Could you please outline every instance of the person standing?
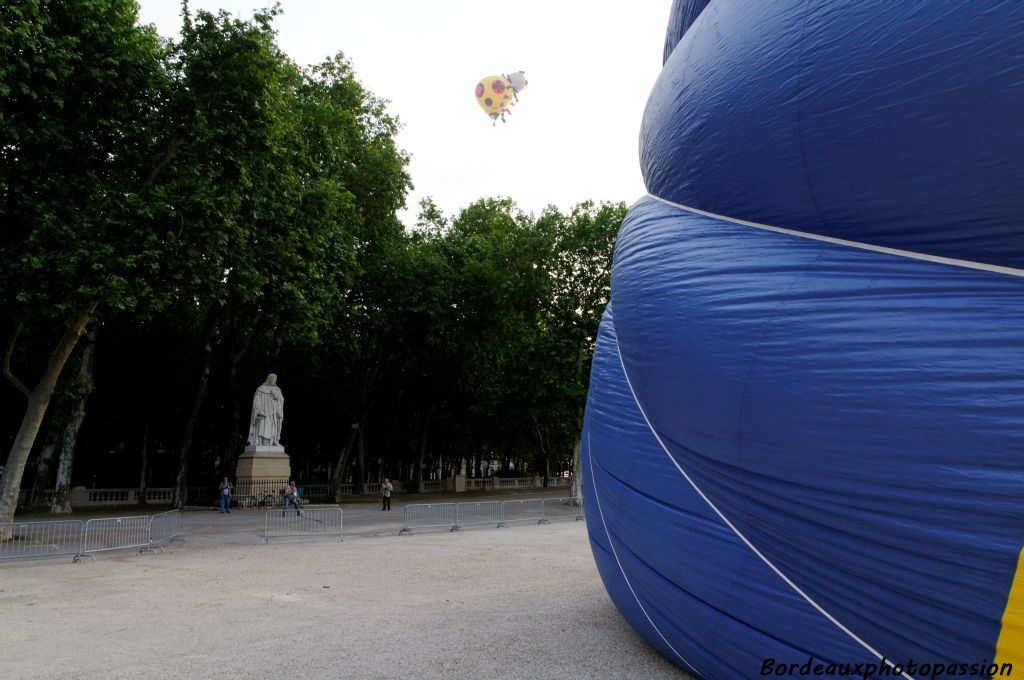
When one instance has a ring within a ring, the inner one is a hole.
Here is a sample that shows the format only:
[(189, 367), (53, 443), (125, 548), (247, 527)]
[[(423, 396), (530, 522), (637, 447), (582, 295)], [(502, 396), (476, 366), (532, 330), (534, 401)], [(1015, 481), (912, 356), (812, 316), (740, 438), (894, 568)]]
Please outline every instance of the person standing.
[(290, 504), (295, 505), (297, 516), (301, 516), (301, 504), (296, 483), (293, 479), (284, 489), (284, 505), (282, 513), (283, 517), (286, 513)]
[(219, 486), (220, 498), (220, 513), (230, 513), (231, 501), (230, 499), (233, 486), (226, 475)]
[(393, 490), (393, 486), (390, 482), (388, 478), (384, 478), (382, 485), (381, 483), (382, 503), (382, 511), (390, 511), (391, 494)]

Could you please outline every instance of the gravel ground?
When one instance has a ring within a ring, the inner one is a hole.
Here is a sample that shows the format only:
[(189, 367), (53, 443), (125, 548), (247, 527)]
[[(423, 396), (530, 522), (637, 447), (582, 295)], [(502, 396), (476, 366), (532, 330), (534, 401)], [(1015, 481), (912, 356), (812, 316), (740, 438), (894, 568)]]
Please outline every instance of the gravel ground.
[(584, 522), (468, 529), (460, 533), (437, 531), (401, 536), (401, 501), (396, 498), (395, 509), (387, 514), (370, 504), (345, 506), (345, 538), (283, 539), (263, 546), (259, 541), (263, 512), (185, 512), (181, 521), (186, 542), (170, 544), (160, 553), (104, 553), (94, 562), (73, 563), (63, 558), (0, 564), (0, 679), (158, 678), (162, 680), (214, 678), (497, 679), (641, 678), (682, 680), (689, 677), (645, 644), (621, 618), (601, 584), (591, 555)]

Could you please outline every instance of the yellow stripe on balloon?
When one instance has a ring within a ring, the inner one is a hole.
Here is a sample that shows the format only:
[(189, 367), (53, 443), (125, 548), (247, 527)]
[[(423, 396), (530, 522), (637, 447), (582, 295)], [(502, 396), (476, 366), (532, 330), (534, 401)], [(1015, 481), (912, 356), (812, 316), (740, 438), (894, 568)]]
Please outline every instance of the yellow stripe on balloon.
[(995, 663), (1001, 667), (1006, 663), (1014, 664), (1018, 668), (1024, 667), (1024, 569), (1024, 549), (1019, 556), (1016, 571), (1002, 620), (1002, 624), (996, 647), (996, 656)]

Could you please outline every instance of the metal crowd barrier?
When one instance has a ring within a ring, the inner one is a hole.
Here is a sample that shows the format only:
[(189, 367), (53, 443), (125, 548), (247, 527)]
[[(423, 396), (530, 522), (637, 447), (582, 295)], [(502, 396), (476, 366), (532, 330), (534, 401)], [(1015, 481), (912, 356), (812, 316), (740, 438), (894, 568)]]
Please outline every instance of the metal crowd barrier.
[(440, 503), (436, 504), (413, 504), (404, 506), (403, 527), (399, 534), (411, 533), (414, 528), (431, 528), (450, 527), (453, 532), (456, 524), (456, 503)]
[(535, 521), (538, 523), (547, 523), (543, 511), (544, 499), (526, 499), (522, 500), (502, 501), (502, 514), (501, 521), (498, 526), (503, 527), (507, 526), (509, 522), (526, 521)]
[(582, 497), (564, 497), (566, 498), (544, 499), (542, 513), (544, 517), (542, 524), (553, 518), (561, 518), (566, 519), (571, 518), (575, 521), (584, 521), (584, 501)]
[(162, 544), (184, 540), (181, 536), (181, 514), (177, 509), (151, 516), (93, 519), (84, 522), (80, 520), (65, 520), (34, 522), (16, 522), (0, 526), (0, 560), (72, 555), (74, 563), (87, 556), (95, 560), (93, 553), (110, 550), (125, 549), (136, 549), (140, 552), (159, 550)]
[(75, 557), (74, 561), (79, 561), (80, 556), (88, 556), (95, 560), (93, 553), (109, 550), (126, 549), (138, 549), (139, 553), (153, 550), (150, 538), (151, 516), (137, 516), (105, 519), (90, 519), (85, 524), (81, 555)]
[(485, 524), (494, 524), (498, 526), (502, 526), (502, 501), (486, 501), (482, 502), (461, 502), (456, 504), (456, 521), (452, 531), (460, 531), (465, 526)]
[(303, 509), (299, 513), (290, 508), (287, 512), (276, 510), (266, 512), (265, 529), (263, 536), (264, 543), (269, 543), (270, 538), (294, 536), (337, 535), (339, 542), (343, 541), (342, 530), (342, 520), (343, 514), (341, 508), (315, 508)]
[(404, 506), (403, 527), (399, 534), (408, 534), (417, 529), (449, 527), (450, 531), (461, 531), (464, 526), (488, 524), (494, 524), (499, 528), (508, 526), (509, 522), (534, 521), (540, 524), (549, 523), (551, 519), (571, 519), (579, 521), (584, 519), (582, 497), (566, 497), (564, 498), (522, 499), (503, 501), (445, 503), (441, 504), (412, 504)]
[(155, 515), (151, 517), (150, 526), (150, 546), (159, 546), (165, 543), (174, 542), (183, 542), (184, 540), (181, 536), (181, 514), (179, 510), (172, 510)]
[(0, 525), (0, 537), (9, 535), (8, 539), (0, 540), (0, 560), (72, 555), (77, 558), (82, 549), (83, 524), (82, 520), (50, 521), (14, 523)]

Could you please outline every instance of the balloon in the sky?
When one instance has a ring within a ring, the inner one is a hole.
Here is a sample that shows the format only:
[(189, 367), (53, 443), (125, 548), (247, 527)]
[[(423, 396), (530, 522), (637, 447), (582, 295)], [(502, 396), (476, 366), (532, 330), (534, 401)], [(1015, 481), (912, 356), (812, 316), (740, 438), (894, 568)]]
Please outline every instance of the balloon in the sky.
[(507, 76), (503, 75), (494, 75), (486, 76), (477, 83), (475, 93), (477, 101), (481, 108), (496, 122), (500, 118), (504, 123), (504, 115), (517, 100), (517, 93), (525, 87), (527, 83), (524, 72), (518, 71)]
[(504, 114), (512, 104), (514, 92), (512, 85), (508, 79), (499, 75), (490, 75), (483, 78), (477, 83), (475, 92), (477, 101), (483, 110), (493, 119), (503, 118)]

